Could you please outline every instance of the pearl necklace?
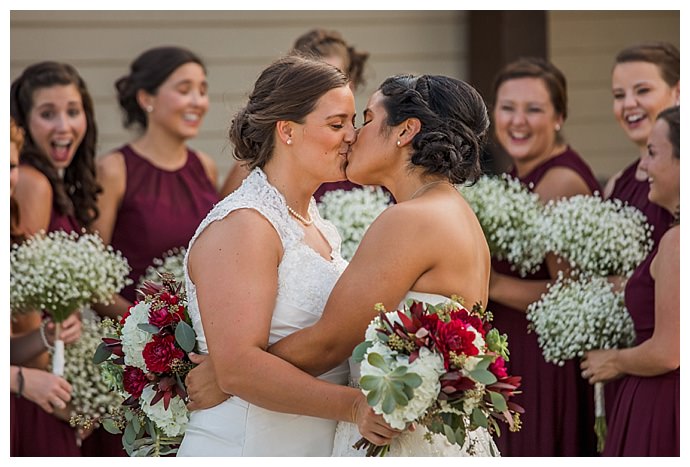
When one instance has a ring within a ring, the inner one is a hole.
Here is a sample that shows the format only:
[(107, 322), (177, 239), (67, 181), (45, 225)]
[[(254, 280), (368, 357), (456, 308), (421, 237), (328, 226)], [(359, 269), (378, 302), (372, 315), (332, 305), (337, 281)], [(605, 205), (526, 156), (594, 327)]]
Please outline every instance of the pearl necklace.
[(288, 205), (286, 205), (289, 213), (302, 222), (305, 226), (309, 226), (313, 224), (314, 220), (312, 219), (307, 220), (307, 219), (302, 216)]
[(431, 182), (423, 185), (414, 192), (409, 199), (410, 200), (415, 199), (416, 196), (425, 189), (438, 184), (445, 183), (452, 186), (453, 185), (449, 182), (445, 180), (436, 180), (438, 181)]

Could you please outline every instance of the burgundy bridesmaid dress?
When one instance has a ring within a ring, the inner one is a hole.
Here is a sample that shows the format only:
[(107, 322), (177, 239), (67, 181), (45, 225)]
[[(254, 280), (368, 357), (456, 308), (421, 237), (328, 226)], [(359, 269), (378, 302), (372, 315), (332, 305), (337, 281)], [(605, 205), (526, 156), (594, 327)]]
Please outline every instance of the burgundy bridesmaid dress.
[(134, 303), (139, 280), (154, 258), (160, 258), (167, 250), (186, 246), (199, 225), (213, 206), (219, 200), (217, 192), (207, 175), (199, 158), (193, 151), (188, 149), (187, 161), (183, 167), (173, 172), (159, 168), (137, 153), (128, 144), (118, 150), (124, 155), (127, 185), (114, 228), (111, 243), (114, 249), (119, 250), (128, 261), (132, 269), (129, 277), (135, 282), (124, 289), (120, 295)]
[[(10, 450), (10, 456), (51, 457), (77, 457), (81, 455), (77, 440), (76, 430), (67, 423), (44, 411), (41, 407), (25, 398), (18, 398), (14, 395), (10, 394), (11, 401), (10, 406), (11, 433)], [(79, 223), (73, 216), (61, 214), (53, 207), (50, 218), (48, 232), (63, 230), (67, 232), (80, 231)]]
[[(608, 433), (603, 456), (680, 456), (680, 367), (679, 369), (653, 377), (624, 376), (619, 382), (615, 398), (609, 406)], [(651, 337), (654, 331), (655, 313), (655, 300), (654, 281), (650, 273), (650, 265), (657, 251), (656, 247), (635, 271), (628, 281), (625, 291), (625, 304), (635, 324), (637, 346)]]
[[(521, 393), (513, 399), (526, 410), (522, 417), (522, 429), (514, 434), (506, 428), (495, 440), (502, 456), (591, 456), (596, 454), (596, 439), (594, 431), (594, 408), (592, 387), (580, 376), (579, 361), (571, 359), (563, 367), (544, 361), (535, 332), (527, 333), (528, 323), (525, 312), (490, 300), (487, 308), (494, 313), (494, 325), (503, 333), (507, 334), (511, 355), (507, 365), (510, 374), (522, 376)], [(586, 162), (572, 149), (568, 148), (562, 153), (546, 161), (520, 180), (531, 191), (549, 170), (556, 167), (570, 168), (579, 174), (593, 193), (601, 191), (599, 184)], [(514, 277), (520, 278), (519, 274), (512, 270), (509, 262), (492, 259), (494, 271)], [(550, 280), (547, 267), (544, 262), (537, 271), (522, 278), (526, 280)], [(517, 177), (515, 169), (509, 175)]]

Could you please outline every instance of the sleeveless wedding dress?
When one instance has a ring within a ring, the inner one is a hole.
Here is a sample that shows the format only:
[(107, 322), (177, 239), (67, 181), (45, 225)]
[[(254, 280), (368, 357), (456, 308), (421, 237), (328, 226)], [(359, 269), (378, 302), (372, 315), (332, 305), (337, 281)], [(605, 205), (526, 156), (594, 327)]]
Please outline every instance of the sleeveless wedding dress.
[[(435, 433), (431, 434), (431, 442), (426, 439), (427, 429), (418, 425), (415, 431), (407, 431), (395, 438), (391, 444), (387, 457), (450, 457), (454, 456), (469, 457), (476, 457), (499, 456), (499, 452), (489, 432), (484, 427), (468, 433), (467, 440), (462, 447), (448, 442), (445, 436)], [(332, 456), (341, 457), (365, 456), (365, 449), (357, 450), (352, 447), (361, 437), (356, 424), (340, 422), (337, 426)], [(413, 299), (424, 302), (434, 304), (448, 303), (452, 300), (441, 295), (409, 291), (399, 306), (400, 310), (408, 299)], [(356, 387), (360, 377), (360, 370), (359, 365), (350, 359), (350, 385)]]
[[(326, 260), (304, 242), (304, 231), (288, 213), (286, 201), (281, 193), (269, 183), (263, 171), (258, 168), (252, 171), (240, 188), (217, 204), (198, 228), (189, 245), (188, 252), (196, 239), (210, 223), (222, 219), (236, 209), (254, 209), (264, 216), (276, 230), (282, 242), (284, 253), (278, 269), (278, 292), (270, 329), (269, 345), (286, 336), (315, 323), (320, 317), (332, 288), (347, 265), (340, 255), (340, 238), (334, 226), (321, 218), (313, 198), (309, 207), (309, 215), (332, 248), (331, 261)], [(329, 456), (332, 451), (336, 421), (270, 411), (249, 403), (238, 397), (232, 397), (214, 408), (193, 411), (177, 456)], [(184, 261), (189, 312), (197, 337), (199, 353), (208, 352), (194, 285), (187, 273), (187, 256)], [(347, 384), (348, 367), (345, 363), (319, 377), (335, 384)]]

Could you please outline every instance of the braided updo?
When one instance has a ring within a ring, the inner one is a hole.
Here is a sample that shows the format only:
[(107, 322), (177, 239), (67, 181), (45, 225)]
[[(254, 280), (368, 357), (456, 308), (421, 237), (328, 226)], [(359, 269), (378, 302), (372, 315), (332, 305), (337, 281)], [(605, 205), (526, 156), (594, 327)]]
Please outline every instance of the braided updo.
[(455, 184), (476, 180), (481, 173), (480, 157), (490, 123), (486, 106), (481, 96), (473, 87), (461, 80), (439, 75), (399, 75), (386, 79), (379, 89), (384, 97), (383, 103), (388, 115), (387, 124), (391, 127), (398, 125), (409, 118), (417, 118), (421, 123), (421, 128), (412, 141), (413, 151), (410, 162), (414, 166), (422, 167), (427, 174), (443, 175)]

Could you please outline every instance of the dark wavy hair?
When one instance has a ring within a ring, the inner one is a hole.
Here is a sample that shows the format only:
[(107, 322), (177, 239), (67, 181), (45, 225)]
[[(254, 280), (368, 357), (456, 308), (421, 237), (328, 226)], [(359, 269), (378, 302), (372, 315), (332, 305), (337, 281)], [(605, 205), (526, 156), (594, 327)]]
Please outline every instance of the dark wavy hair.
[(141, 108), (137, 99), (138, 90), (143, 90), (154, 96), (163, 82), (179, 67), (188, 63), (196, 63), (202, 67), (205, 73), (207, 73), (204, 63), (196, 54), (184, 48), (173, 46), (164, 46), (150, 49), (142, 53), (130, 64), (130, 73), (118, 79), (115, 83), (119, 104), (123, 114), (123, 124), (127, 129), (135, 125), (144, 130), (147, 128), (148, 120), (146, 112)]
[[(12, 82), (10, 93), (10, 115), (25, 132), (25, 143), (21, 153), (22, 162), (34, 167), (47, 177), (53, 190), (53, 205), (62, 215), (74, 215), (82, 226), (88, 228), (99, 213), (96, 202), (97, 196), (102, 190), (96, 179), (95, 160), (97, 133), (93, 102), (85, 82), (72, 65), (50, 61), (45, 61), (27, 67), (19, 77)], [(34, 104), (33, 100), (34, 94), (37, 90), (58, 85), (74, 85), (80, 94), (87, 124), (85, 136), (76, 151), (73, 160), (65, 170), (62, 179), (49, 156), (41, 151), (33, 139), (29, 126), (28, 117)]]
[(245, 107), (238, 111), (232, 121), (228, 136), (234, 147), (233, 154), (236, 159), (244, 162), (250, 170), (256, 167), (263, 167), (271, 157), (275, 145), (274, 134), (277, 121), (293, 121), (302, 124), (306, 116), (313, 111), (319, 99), (330, 90), (345, 86), (349, 83), (347, 77), (334, 67), (320, 61), (297, 56), (288, 56), (272, 63), (260, 75), (256, 82)]
[(387, 79), (382, 83), (379, 89), (384, 97), (383, 104), (388, 115), (387, 122), (389, 128), (400, 124), (410, 118), (417, 118), (421, 123), (421, 129), (411, 142), (413, 150), (410, 162), (412, 166), (422, 167), (427, 174), (443, 175), (455, 184), (474, 181), (481, 175), (480, 158), (490, 124), (487, 108), (481, 96), (474, 88), (464, 81), (440, 75), (399, 75)]
[(356, 90), (365, 84), (364, 73), (365, 65), (369, 57), (369, 53), (357, 50), (346, 42), (340, 33), (336, 31), (318, 28), (309, 31), (298, 38), (295, 42), (291, 53), (305, 55), (320, 59), (330, 56), (336, 55), (346, 59), (348, 65), (346, 70), (342, 70), (349, 78), (352, 82)]
[(663, 80), (671, 87), (675, 86), (680, 80), (680, 51), (673, 45), (666, 42), (647, 42), (628, 47), (619, 52), (615, 59), (614, 68), (616, 64), (634, 62), (646, 62), (656, 65), (659, 69)]
[[(11, 244), (20, 243), (24, 241), (25, 237), (20, 227), (20, 216), (18, 204), (11, 194), (10, 199), (10, 240)], [(16, 146), (18, 152), (21, 152), (24, 142), (24, 135), (22, 129), (17, 126), (13, 118), (10, 116), (10, 144)]]

